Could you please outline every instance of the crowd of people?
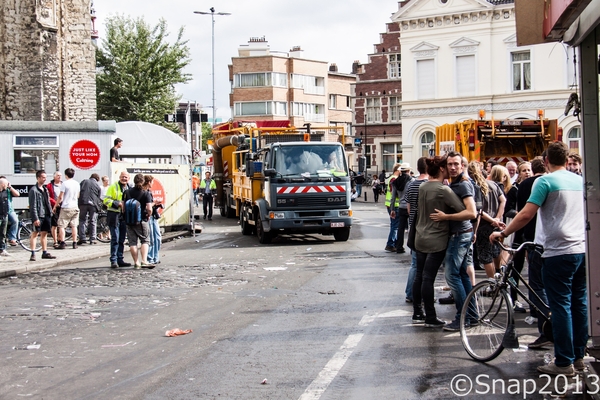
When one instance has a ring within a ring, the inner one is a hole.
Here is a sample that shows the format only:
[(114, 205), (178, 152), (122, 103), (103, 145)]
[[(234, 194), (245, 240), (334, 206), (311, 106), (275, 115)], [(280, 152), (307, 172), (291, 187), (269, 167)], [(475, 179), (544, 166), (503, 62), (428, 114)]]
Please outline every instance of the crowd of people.
[[(101, 177), (95, 173), (78, 183), (74, 178), (75, 172), (72, 168), (66, 168), (64, 174), (56, 170), (51, 181), (47, 182), (47, 174), (43, 169), (36, 172), (36, 183), (28, 190), (29, 212), (33, 229), (29, 239), (31, 251), (30, 261), (36, 261), (36, 244), (39, 239), (42, 250), (41, 259), (56, 259), (48, 250), (48, 234), (53, 238), (53, 250), (59, 251), (70, 247), (74, 249), (86, 244), (93, 245), (97, 244), (97, 220), (99, 212), (106, 211), (108, 224), (110, 231), (111, 251), (110, 260), (112, 268), (132, 266), (132, 264), (124, 261), (123, 249), (127, 237), (135, 268), (154, 268), (160, 261), (159, 254), (161, 242), (161, 234), (158, 222), (160, 215), (158, 211), (163, 205), (154, 203), (151, 188), (154, 177), (150, 175), (137, 174), (134, 178), (134, 186), (129, 184), (129, 173), (125, 171), (120, 173), (119, 180), (111, 185), (108, 176)], [(6, 177), (0, 177), (0, 256), (10, 257), (7, 246), (17, 246), (18, 219), (12, 204), (12, 198), (20, 196), (19, 192), (12, 188)], [(126, 223), (124, 215), (126, 203), (130, 199), (135, 199), (140, 205), (140, 220), (130, 224)], [(71, 230), (72, 240), (71, 246), (66, 245), (66, 230), (69, 226)]]
[[(492, 160), (483, 163), (470, 161), (455, 151), (442, 156), (422, 157), (417, 162), (418, 177), (411, 176), (409, 163), (394, 165), (392, 175), (386, 179), (386, 205), (390, 219), (390, 228), (385, 251), (404, 253), (409, 247), (413, 256), (405, 291), (406, 302), (413, 304), (413, 323), (449, 331), (460, 331), (461, 313), (466, 297), (476, 282), (476, 267), (484, 270), (487, 278), (493, 277), (507, 257), (499, 246), (499, 240), (516, 248), (525, 241), (536, 242), (535, 250), (531, 249), (515, 254), (515, 271), (521, 272), (527, 256), (529, 285), (548, 306), (548, 310), (530, 293), (529, 298), (541, 310), (551, 315), (554, 340), (555, 362), (537, 368), (542, 373), (572, 375), (584, 368), (583, 360), (587, 338), (587, 315), (585, 257), (585, 223), (583, 203), (582, 159), (579, 154), (571, 153), (563, 142), (553, 142), (541, 156), (518, 164), (511, 160), (504, 166)], [(456, 314), (451, 322), (440, 319), (435, 311), (434, 282), (442, 265), (451, 295), (437, 300), (442, 304), (455, 304)], [(538, 318), (539, 337), (528, 346), (532, 349), (540, 349), (552, 345), (542, 330), (542, 318)], [(527, 313), (514, 291), (511, 295), (516, 312)], [(465, 319), (466, 329), (480, 324), (477, 317), (468, 315)], [(405, 229), (409, 235), (405, 242)]]

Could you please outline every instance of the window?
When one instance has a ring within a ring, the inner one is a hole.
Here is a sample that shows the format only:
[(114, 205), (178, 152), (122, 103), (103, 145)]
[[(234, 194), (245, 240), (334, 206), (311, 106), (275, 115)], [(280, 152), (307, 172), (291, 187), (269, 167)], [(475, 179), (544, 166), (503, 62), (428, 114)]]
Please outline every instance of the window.
[(37, 170), (44, 169), (48, 176), (52, 176), (59, 168), (58, 162), (59, 158), (58, 154), (59, 140), (58, 136), (33, 136), (17, 135), (13, 137), (14, 157), (14, 174), (34, 174)]
[(468, 96), (472, 96), (476, 95), (476, 86), (475, 55), (468, 55), (464, 56), (456, 56), (456, 74), (457, 96), (461, 97)]
[(399, 54), (390, 54), (389, 57), (388, 73), (390, 79), (397, 79), (401, 78), (401, 55)]
[(239, 102), (234, 104), (235, 116), (243, 116), (266, 115), (272, 115), (287, 116), (287, 104), (284, 102)]
[(417, 60), (417, 99), (433, 99), (435, 96), (435, 90), (434, 59), (426, 59), (424, 60)]
[(346, 100), (346, 107), (347, 109), (351, 109), (351, 97), (349, 96), (345, 96)]
[(287, 79), (286, 74), (282, 73), (268, 72), (266, 73), (250, 73), (238, 74), (234, 75), (234, 87), (240, 88), (241, 87), (261, 87), (268, 86), (287, 87)]
[(323, 104), (302, 103), (294, 102), (292, 104), (292, 116), (303, 117), (305, 121), (318, 122), (325, 122), (325, 114), (324, 112), (325, 108)]
[(367, 122), (381, 122), (381, 98), (366, 98), (367, 114)]
[(420, 157), (433, 157), (435, 154), (435, 134), (430, 131), (425, 131), (421, 136), (420, 142), (421, 144), (421, 153)]
[(293, 88), (303, 89), (305, 94), (312, 94), (325, 95), (325, 81), (323, 77), (309, 76), (308, 75), (292, 74), (291, 79)]
[(575, 152), (579, 154), (582, 154), (581, 142), (581, 132), (580, 127), (575, 127), (571, 129), (570, 129), (568, 134), (567, 137), (567, 143), (570, 152)]
[(389, 118), (389, 122), (399, 122), (401, 119), (401, 98), (399, 97), (390, 97), (389, 99), (388, 114)]
[(530, 51), (525, 52), (511, 53), (512, 71), (512, 87), (513, 91), (531, 90), (531, 72)]
[(329, 108), (331, 109), (335, 109), (337, 108), (336, 103), (337, 105), (337, 95), (333, 94), (330, 94), (329, 97)]
[(383, 164), (382, 169), (385, 169), (387, 171), (392, 171), (395, 163), (402, 163), (402, 154), (401, 143), (386, 143), (382, 145), (382, 152), (383, 152), (382, 156)]

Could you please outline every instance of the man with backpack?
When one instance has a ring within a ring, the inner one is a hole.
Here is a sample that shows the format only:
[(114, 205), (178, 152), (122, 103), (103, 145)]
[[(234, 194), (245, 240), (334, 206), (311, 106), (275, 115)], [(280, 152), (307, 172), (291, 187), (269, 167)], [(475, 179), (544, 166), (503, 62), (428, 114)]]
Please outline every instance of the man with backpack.
[(110, 256), (111, 268), (124, 267), (131, 266), (131, 264), (124, 261), (124, 244), (126, 236), (126, 226), (122, 216), (122, 211), (124, 208), (123, 193), (131, 187), (128, 183), (130, 174), (126, 171), (122, 171), (119, 176), (119, 180), (108, 187), (103, 203), (107, 206), (107, 222), (110, 230), (111, 238), (111, 245)]
[[(147, 260), (149, 245), (149, 236), (150, 230), (148, 220), (152, 213), (152, 208), (153, 200), (150, 192), (143, 189), (144, 181), (144, 174), (137, 174), (134, 178), (134, 187), (127, 190), (123, 193), (124, 209), (124, 218), (128, 234), (130, 250), (134, 263), (135, 269), (146, 268), (151, 269), (155, 266), (148, 263)], [(140, 257), (138, 257), (138, 240), (140, 243)]]

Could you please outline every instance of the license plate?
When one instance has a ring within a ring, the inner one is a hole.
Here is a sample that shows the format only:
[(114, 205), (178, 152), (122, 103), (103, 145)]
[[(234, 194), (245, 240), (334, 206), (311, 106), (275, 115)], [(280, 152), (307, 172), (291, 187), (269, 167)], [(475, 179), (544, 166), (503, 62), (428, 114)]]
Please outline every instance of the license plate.
[(332, 228), (341, 228), (345, 226), (344, 222), (332, 222), (331, 225)]

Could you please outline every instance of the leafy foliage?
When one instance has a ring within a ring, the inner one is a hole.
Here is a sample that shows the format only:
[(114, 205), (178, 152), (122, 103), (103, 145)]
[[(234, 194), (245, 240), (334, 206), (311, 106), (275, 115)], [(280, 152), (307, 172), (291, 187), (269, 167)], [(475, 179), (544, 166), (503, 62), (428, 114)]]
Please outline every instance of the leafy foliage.
[(192, 76), (182, 71), (190, 62), (187, 40), (183, 40), (184, 28), (180, 28), (175, 43), (169, 43), (166, 21), (161, 19), (157, 25), (152, 27), (141, 18), (136, 19), (120, 16), (109, 18), (106, 27), (106, 38), (102, 42), (102, 46), (97, 49), (97, 97), (98, 119), (102, 120), (113, 119), (117, 121), (143, 121), (161, 125), (178, 132), (175, 124), (164, 123), (164, 115), (173, 113), (179, 99), (174, 89), (175, 84), (188, 82)]

